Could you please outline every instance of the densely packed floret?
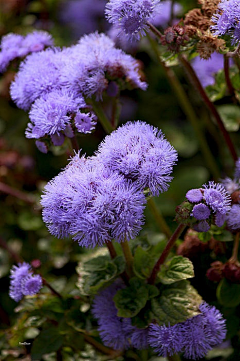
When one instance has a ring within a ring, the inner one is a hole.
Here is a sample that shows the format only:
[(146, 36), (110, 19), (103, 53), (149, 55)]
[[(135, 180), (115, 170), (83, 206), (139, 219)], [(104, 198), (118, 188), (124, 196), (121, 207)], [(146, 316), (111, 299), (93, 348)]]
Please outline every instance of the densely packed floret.
[(204, 302), (199, 307), (200, 314), (191, 318), (184, 322), (175, 324), (176, 325), (171, 326), (151, 324), (149, 328), (149, 332), (148, 341), (150, 345), (157, 352), (159, 356), (171, 356), (176, 353), (184, 352), (184, 357), (188, 359), (195, 360), (205, 356), (210, 349), (219, 344), (226, 338), (226, 322), (221, 314), (214, 306), (210, 306)]
[(161, 11), (160, 0), (110, 0), (106, 5), (105, 13), (107, 18), (110, 23), (114, 24), (118, 29), (119, 35), (122, 31), (128, 36), (129, 40), (136, 39), (140, 39), (141, 36), (145, 34), (148, 28), (148, 22), (155, 18), (157, 14)]
[(39, 292), (42, 287), (42, 279), (40, 275), (32, 275), (31, 266), (27, 263), (23, 262), (25, 263), (19, 263), (18, 266), (13, 266), (11, 270), (10, 281), (10, 288), (9, 293), (10, 297), (16, 301), (17, 302), (21, 300), (24, 296), (25, 295), (34, 295)]

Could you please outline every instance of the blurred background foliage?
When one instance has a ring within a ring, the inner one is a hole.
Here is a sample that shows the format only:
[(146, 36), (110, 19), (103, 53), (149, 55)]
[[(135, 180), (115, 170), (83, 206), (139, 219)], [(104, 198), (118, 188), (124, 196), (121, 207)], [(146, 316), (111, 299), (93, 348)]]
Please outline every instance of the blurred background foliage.
[[(30, 346), (18, 344), (33, 339), (38, 335), (38, 326), (48, 317), (48, 313), (60, 323), (60, 332), (56, 332), (54, 322), (39, 342), (34, 344), (34, 359), (52, 361), (61, 359), (54, 352), (61, 346), (64, 338), (65, 344), (63, 360), (104, 360), (89, 344), (80, 353), (84, 340), (80, 331), (78, 339), (72, 331), (91, 327), (84, 324), (85, 320), (77, 320), (74, 314), (79, 308), (79, 302), (85, 313), (90, 311), (84, 308), (85, 300), (79, 300), (80, 294), (76, 287), (77, 277), (76, 268), (82, 254), (86, 252), (70, 239), (57, 239), (50, 235), (42, 221), (39, 200), (44, 185), (57, 174), (67, 164), (68, 156), (64, 147), (56, 147), (46, 154), (40, 153), (32, 140), (26, 139), (24, 134), (28, 119), (28, 114), (17, 108), (9, 97), (9, 85), (14, 76), (14, 68), (0, 77), (0, 239), (0, 342), (1, 356), (3, 360), (28, 360)], [(142, 62), (143, 70), (150, 88), (146, 91), (125, 91), (122, 98), (121, 122), (140, 119), (160, 128), (165, 133), (166, 137), (179, 153), (179, 160), (173, 174), (174, 178), (168, 191), (155, 199), (156, 205), (166, 219), (169, 226), (173, 231), (176, 225), (174, 221), (175, 207), (183, 201), (186, 191), (192, 188), (199, 187), (213, 176), (206, 166), (194, 130), (186, 118), (174, 95), (162, 69), (154, 58), (145, 38), (133, 55)], [(0, 37), (10, 32), (25, 34), (35, 29), (41, 29), (50, 32), (58, 46), (72, 45), (85, 32), (84, 27), (76, 21), (80, 14), (75, 12), (75, 20), (67, 12), (71, 1), (49, 0), (0, 0)], [(41, 296), (38, 314), (34, 308), (30, 317), (25, 318), (24, 307), (30, 307), (31, 299), (23, 301), (19, 307), (8, 295), (9, 285), (9, 269), (22, 259), (29, 263), (36, 258), (41, 262), (40, 272), (58, 291), (71, 294), (77, 299), (66, 299), (64, 307), (54, 298)], [(221, 177), (232, 175), (233, 163), (226, 149), (222, 147), (222, 140), (205, 107), (194, 88), (188, 82), (180, 66), (174, 66), (174, 70), (181, 82), (198, 115), (198, 120), (214, 156)], [(78, 141), (83, 154), (92, 155), (105, 134), (99, 123), (93, 134), (78, 137)], [(239, 140), (238, 129), (240, 122), (239, 108), (230, 116), (227, 108), (228, 98), (219, 97), (216, 102), (224, 114), (227, 122), (232, 122), (229, 129), (236, 145)], [(151, 212), (146, 209), (146, 224), (140, 237), (149, 237), (152, 243), (165, 238)], [(108, 30), (103, 13), (95, 16), (95, 30)], [(183, 7), (182, 14), (197, 6), (197, 0), (178, 0)], [(198, 260), (203, 275), (211, 262), (211, 250), (204, 256), (206, 267), (200, 265), (201, 255)], [(229, 319), (235, 329), (239, 326), (234, 314), (230, 314)], [(201, 288), (206, 301), (210, 297), (207, 289)], [(52, 349), (43, 346), (51, 340)], [(163, 358), (151, 357), (152, 361), (163, 360)], [(67, 319), (65, 312), (68, 308), (70, 312)], [(94, 0), (101, 2), (105, 4), (105, 0)], [(129, 352), (129, 360), (133, 359)], [(217, 88), (215, 94), (221, 91)], [(23, 312), (20, 318), (19, 311)]]

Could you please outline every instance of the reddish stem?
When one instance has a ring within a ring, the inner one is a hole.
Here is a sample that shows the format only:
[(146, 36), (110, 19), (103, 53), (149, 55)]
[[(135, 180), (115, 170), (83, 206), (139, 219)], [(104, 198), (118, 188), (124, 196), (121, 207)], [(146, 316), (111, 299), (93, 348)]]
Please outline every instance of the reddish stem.
[(8, 194), (21, 200), (29, 204), (34, 204), (35, 202), (35, 200), (31, 197), (24, 193), (5, 184), (1, 182), (0, 183), (0, 192), (2, 192), (6, 194)]

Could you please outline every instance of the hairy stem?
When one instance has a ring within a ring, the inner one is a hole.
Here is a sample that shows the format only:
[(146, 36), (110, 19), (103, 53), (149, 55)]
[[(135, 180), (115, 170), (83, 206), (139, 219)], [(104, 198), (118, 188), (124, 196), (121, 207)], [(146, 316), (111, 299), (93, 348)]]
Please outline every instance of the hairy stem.
[(97, 116), (103, 128), (107, 134), (110, 134), (114, 129), (111, 124), (107, 117), (106, 116), (99, 102), (92, 100), (91, 99), (91, 103), (93, 110)]
[(129, 245), (128, 241), (125, 240), (124, 242), (121, 242), (121, 246), (123, 251), (126, 262), (126, 269), (127, 273), (130, 278), (134, 276), (133, 267), (133, 257)]
[(196, 134), (200, 147), (201, 151), (210, 171), (212, 175), (215, 180), (219, 179), (220, 175), (216, 162), (212, 154), (208, 144), (206, 140), (202, 130), (199, 124), (199, 120), (195, 113), (195, 111), (186, 93), (178, 79), (172, 69), (166, 65), (164, 61), (161, 60), (159, 51), (156, 43), (149, 35), (148, 38), (155, 53), (158, 61), (162, 67), (165, 73), (165, 75), (177, 98), (180, 106), (185, 114), (186, 114), (187, 118), (191, 124)]
[(189, 79), (196, 88), (210, 112), (216, 121), (221, 132), (223, 136), (227, 146), (234, 161), (234, 163), (236, 162), (238, 158), (237, 153), (235, 149), (235, 147), (229, 135), (217, 110), (215, 106), (210, 100), (195, 72), (191, 65), (188, 61), (185, 56), (180, 54), (179, 56), (179, 60), (185, 70), (187, 75)]
[(150, 284), (154, 284), (158, 273), (162, 264), (164, 263), (172, 248), (179, 237), (185, 228), (186, 226), (183, 224), (179, 224), (175, 231), (170, 238), (167, 244), (160, 257), (156, 263), (148, 280), (149, 285)]
[(233, 249), (232, 255), (230, 259), (229, 258), (229, 262), (234, 263), (238, 262), (238, 254), (239, 244), (240, 232), (238, 232), (235, 237)]
[(149, 208), (153, 215), (160, 229), (167, 237), (168, 238), (170, 238), (172, 233), (165, 220), (161, 213), (157, 207), (155, 202), (153, 198), (151, 198), (148, 200), (148, 204)]
[(48, 283), (42, 276), (43, 285), (44, 285), (49, 288), (53, 295), (57, 296), (58, 298), (62, 299), (62, 296)]
[(13, 188), (1, 182), (0, 183), (0, 192), (7, 194), (8, 194), (21, 200), (25, 202), (26, 203), (30, 204), (34, 204), (35, 202), (35, 200), (31, 197), (23, 192)]

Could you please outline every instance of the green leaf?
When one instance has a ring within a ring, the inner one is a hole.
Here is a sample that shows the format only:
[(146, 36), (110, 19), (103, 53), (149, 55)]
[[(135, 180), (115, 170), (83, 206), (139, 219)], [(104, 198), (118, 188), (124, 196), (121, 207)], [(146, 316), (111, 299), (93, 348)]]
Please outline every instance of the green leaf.
[(199, 232), (198, 235), (199, 240), (205, 243), (207, 243), (212, 237), (212, 233), (210, 232)]
[(157, 320), (160, 325), (167, 324), (173, 325), (180, 322), (185, 322), (187, 319), (197, 315), (199, 312), (198, 308), (202, 300), (196, 290), (192, 287), (188, 281), (184, 280), (185, 281), (176, 282), (170, 286), (166, 286), (159, 297), (151, 300), (152, 306), (152, 311), (154, 316)]
[(178, 281), (194, 277), (194, 273), (193, 266), (192, 262), (189, 259), (182, 256), (176, 256), (171, 259), (172, 260), (167, 261), (164, 265), (163, 264), (160, 271), (158, 274), (158, 279), (164, 284), (171, 284)]
[(134, 259), (133, 268), (135, 273), (138, 277), (143, 279), (149, 277), (151, 273), (151, 271), (154, 265), (154, 259), (149, 255), (148, 251), (143, 249), (139, 246), (138, 247), (135, 252)]
[(35, 340), (34, 340), (31, 351), (32, 360), (40, 360), (44, 354), (47, 354), (56, 351), (62, 346), (63, 342), (63, 337), (58, 333), (58, 329), (55, 327), (50, 327), (50, 328), (42, 330)]
[(118, 291), (115, 295), (113, 299), (118, 310), (118, 317), (127, 317), (129, 318), (137, 315), (142, 308), (146, 305), (149, 295), (148, 287), (143, 281), (138, 279), (134, 277), (134, 278), (130, 279), (129, 284), (131, 284), (127, 287)]
[(235, 307), (239, 305), (240, 303), (240, 284), (234, 284), (229, 282), (225, 279), (222, 279), (219, 284), (217, 288), (217, 297), (220, 304), (225, 306), (228, 307)]
[(221, 105), (217, 107), (218, 110), (220, 114), (224, 124), (227, 131), (231, 132), (235, 132), (239, 130), (240, 120), (240, 109), (238, 105), (228, 104), (224, 104), (226, 105)]
[(125, 267), (125, 261), (123, 256), (118, 256), (112, 261), (108, 255), (102, 255), (91, 259), (81, 264), (77, 271), (80, 275), (81, 283), (78, 284), (83, 294), (87, 295), (94, 294), (102, 287), (109, 282), (115, 278), (124, 271)]
[(233, 234), (230, 232), (226, 230), (224, 230), (219, 234), (214, 234), (214, 238), (219, 241), (224, 242), (229, 242), (234, 240)]

